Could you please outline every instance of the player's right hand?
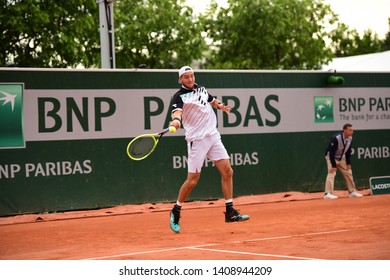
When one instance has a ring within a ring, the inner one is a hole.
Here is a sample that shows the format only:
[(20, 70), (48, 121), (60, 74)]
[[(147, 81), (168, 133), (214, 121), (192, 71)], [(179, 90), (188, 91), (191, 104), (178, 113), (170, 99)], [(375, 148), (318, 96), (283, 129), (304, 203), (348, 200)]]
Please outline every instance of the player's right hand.
[(180, 121), (175, 119), (176, 120), (171, 121), (170, 126), (173, 126), (177, 129), (179, 129), (181, 125)]

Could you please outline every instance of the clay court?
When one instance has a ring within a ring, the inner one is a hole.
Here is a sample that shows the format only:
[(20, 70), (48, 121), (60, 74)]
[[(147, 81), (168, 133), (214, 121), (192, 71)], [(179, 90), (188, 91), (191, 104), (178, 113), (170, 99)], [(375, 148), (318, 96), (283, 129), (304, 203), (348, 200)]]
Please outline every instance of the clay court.
[(150, 204), (121, 206), (105, 209), (48, 214), (34, 214), (0, 218), (0, 259), (7, 260), (79, 260), (83, 259), (104, 260), (299, 260), (316, 259), (339, 260), (390, 260), (390, 195), (370, 195), (370, 190), (363, 190), (364, 198), (348, 198), (346, 191), (338, 191), (339, 199), (333, 200), (322, 200), (322, 193), (303, 194), (293, 192), (235, 198), (235, 206), (243, 213), (250, 215), (250, 220), (242, 223), (224, 223), (224, 204), (222, 200), (202, 202), (189, 202), (184, 205), (181, 222), (182, 230), (180, 234), (173, 233), (169, 227), (169, 211), (173, 204)]

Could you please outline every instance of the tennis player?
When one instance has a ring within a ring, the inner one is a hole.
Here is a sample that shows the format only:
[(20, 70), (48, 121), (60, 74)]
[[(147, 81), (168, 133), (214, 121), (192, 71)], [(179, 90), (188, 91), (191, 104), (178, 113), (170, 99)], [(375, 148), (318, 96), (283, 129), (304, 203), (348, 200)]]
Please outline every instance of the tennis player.
[(180, 189), (176, 203), (170, 213), (170, 227), (175, 233), (180, 233), (180, 215), (182, 206), (192, 190), (197, 184), (200, 177), (201, 169), (206, 158), (212, 161), (220, 172), (221, 176), (222, 191), (224, 196), (226, 207), (225, 218), (225, 222), (231, 222), (244, 221), (249, 219), (249, 215), (241, 215), (237, 210), (233, 208), (233, 171), (230, 162), (229, 156), (221, 140), (221, 136), (217, 129), (217, 120), (213, 108), (216, 108), (224, 112), (229, 113), (231, 108), (218, 100), (208, 93), (205, 87), (195, 83), (195, 78), (193, 69), (188, 66), (183, 66), (179, 71), (179, 81), (182, 85), (179, 91), (173, 95), (172, 112), (172, 120), (170, 124), (178, 129), (183, 125), (185, 129), (185, 138), (187, 142), (188, 158), (188, 172), (187, 177)]
[(343, 126), (343, 130), (332, 137), (328, 146), (326, 150), (325, 157), (327, 165), (328, 173), (326, 178), (325, 187), (325, 192), (324, 199), (337, 199), (338, 197), (332, 193), (334, 189), (334, 184), (337, 168), (343, 176), (349, 192), (349, 197), (362, 197), (363, 195), (357, 192), (356, 189), (352, 174), (351, 163), (351, 149), (353, 130), (352, 124), (347, 123)]

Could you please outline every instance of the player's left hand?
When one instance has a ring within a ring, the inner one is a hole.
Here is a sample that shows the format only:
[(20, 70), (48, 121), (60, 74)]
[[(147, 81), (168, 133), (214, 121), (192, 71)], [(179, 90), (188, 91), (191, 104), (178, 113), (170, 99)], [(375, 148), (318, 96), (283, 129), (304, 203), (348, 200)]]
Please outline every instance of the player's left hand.
[(227, 113), (228, 114), (230, 113), (231, 107), (227, 105), (223, 104), (225, 103), (221, 103), (217, 105), (217, 108), (222, 111)]

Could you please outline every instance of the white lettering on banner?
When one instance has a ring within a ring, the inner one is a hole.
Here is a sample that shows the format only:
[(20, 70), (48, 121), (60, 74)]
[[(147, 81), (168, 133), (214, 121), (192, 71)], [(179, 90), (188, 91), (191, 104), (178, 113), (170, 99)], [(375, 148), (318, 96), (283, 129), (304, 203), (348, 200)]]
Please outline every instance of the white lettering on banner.
[(354, 154), (356, 149), (358, 159), (375, 159), (386, 158), (390, 158), (390, 147), (386, 146), (382, 146), (378, 147), (359, 147), (352, 149), (352, 154)]
[[(259, 160), (258, 153), (257, 152), (253, 152), (251, 153), (234, 153), (230, 154), (230, 161), (232, 166), (257, 165), (258, 165), (260, 161)], [(188, 164), (188, 160), (187, 156), (173, 156), (172, 159), (173, 165), (173, 169), (187, 168)], [(211, 160), (207, 159), (206, 159), (204, 163), (204, 167), (210, 167), (214, 166), (213, 162)]]
[(0, 179), (13, 179), (22, 169), (24, 167), (24, 173), (26, 178), (33, 177), (44, 177), (65, 175), (86, 174), (90, 174), (93, 170), (91, 163), (91, 160), (86, 160), (82, 161), (73, 161), (75, 162), (67, 161), (56, 162), (34, 163), (25, 163), (23, 166), (18, 164), (0, 165)]
[(16, 164), (8, 164), (6, 165), (0, 165), (0, 179), (7, 178), (5, 179), (11, 178), (15, 178), (17, 172), (18, 173), (19, 173), (21, 169), (20, 165)]
[(390, 189), (390, 183), (385, 183), (387, 184), (377, 184), (372, 186), (372, 189), (376, 190), (377, 189), (383, 189), (381, 190), (386, 189)]

